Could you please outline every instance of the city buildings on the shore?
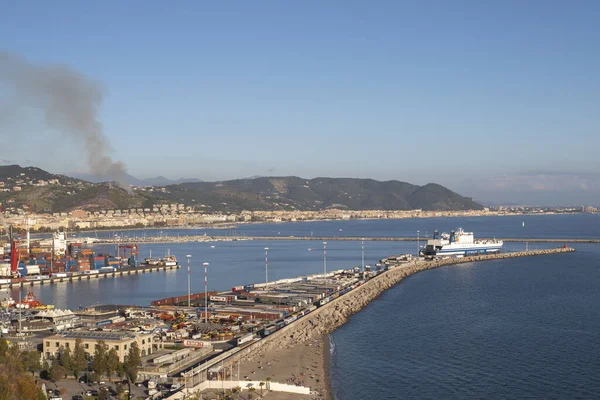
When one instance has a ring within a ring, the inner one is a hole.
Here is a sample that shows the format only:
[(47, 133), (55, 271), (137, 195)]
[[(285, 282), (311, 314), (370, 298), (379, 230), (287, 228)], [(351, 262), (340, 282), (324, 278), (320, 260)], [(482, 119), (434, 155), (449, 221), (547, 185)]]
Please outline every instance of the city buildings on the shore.
[(153, 335), (150, 333), (134, 333), (126, 331), (116, 331), (112, 332), (98, 331), (69, 331), (64, 333), (47, 337), (43, 339), (43, 357), (46, 359), (51, 359), (55, 357), (64, 349), (68, 348), (73, 350), (77, 339), (80, 339), (85, 352), (88, 357), (93, 356), (96, 347), (99, 341), (103, 341), (109, 350), (115, 348), (120, 362), (124, 362), (132, 343), (136, 342), (140, 350), (142, 357), (153, 353)]
[(330, 209), (318, 211), (243, 211), (235, 213), (205, 213), (183, 204), (172, 203), (156, 205), (152, 207), (123, 209), (104, 209), (93, 211), (75, 209), (69, 212), (46, 214), (30, 214), (27, 209), (4, 207), (5, 222), (19, 228), (29, 227), (32, 231), (56, 230), (60, 228), (85, 230), (94, 229), (195, 226), (229, 223), (262, 222), (287, 222), (321, 220), (384, 219), (472, 216), (566, 213), (581, 212), (592, 213), (597, 212), (596, 208), (587, 206), (581, 207), (548, 208), (538, 207), (496, 207), (479, 210), (448, 211), (402, 210), (356, 210)]

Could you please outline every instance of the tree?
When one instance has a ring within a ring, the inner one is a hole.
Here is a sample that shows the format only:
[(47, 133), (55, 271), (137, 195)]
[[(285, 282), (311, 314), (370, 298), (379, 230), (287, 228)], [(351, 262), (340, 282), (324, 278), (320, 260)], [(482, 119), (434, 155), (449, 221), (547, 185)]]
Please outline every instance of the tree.
[(107, 354), (106, 353), (106, 345), (104, 341), (98, 340), (96, 344), (93, 358), (91, 366), (93, 372), (97, 373), (101, 377), (107, 372), (106, 363)]
[(128, 353), (124, 368), (126, 375), (131, 382), (135, 383), (137, 379), (138, 368), (141, 363), (141, 355), (139, 347), (136, 342), (133, 342), (130, 347)]
[(72, 371), (73, 363), (73, 361), (70, 348), (68, 346), (67, 348), (61, 349), (60, 356), (60, 364), (63, 368), (64, 367), (67, 372), (68, 373)]
[(40, 361), (41, 355), (37, 350), (31, 351), (22, 351), (21, 356), (25, 369), (35, 375), (35, 372), (41, 371), (41, 365)]
[(263, 395), (263, 388), (265, 384), (265, 382), (260, 382), (259, 384), (261, 392), (261, 398)]
[(79, 373), (83, 371), (87, 371), (88, 367), (88, 363), (86, 358), (84, 349), (82, 343), (82, 339), (77, 337), (75, 345), (73, 356), (73, 361), (72, 368), (75, 378), (79, 378)]
[(54, 362), (51, 366), (49, 370), (49, 376), (52, 381), (55, 382), (66, 377), (67, 372), (64, 367), (59, 364), (58, 362)]
[(251, 387), (249, 389), (248, 399), (250, 399), (254, 398), (255, 393), (256, 389), (257, 388)]
[(266, 387), (267, 391), (270, 391), (270, 383), (272, 379), (271, 377), (267, 377), (266, 380)]
[(118, 354), (116, 350), (117, 349), (111, 348), (106, 357), (106, 371), (110, 382), (113, 374), (118, 371), (120, 367), (120, 363)]
[(9, 348), (8, 342), (4, 339), (0, 339), (0, 358), (4, 358)]
[(42, 365), (41, 368), (40, 377), (44, 379), (48, 379), (50, 378), (49, 375), (50, 366), (46, 360), (44, 360)]

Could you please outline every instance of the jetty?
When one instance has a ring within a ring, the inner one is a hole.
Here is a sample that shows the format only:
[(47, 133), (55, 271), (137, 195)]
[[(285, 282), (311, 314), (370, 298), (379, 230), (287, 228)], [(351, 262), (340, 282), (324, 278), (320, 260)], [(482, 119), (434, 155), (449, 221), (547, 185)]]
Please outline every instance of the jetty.
[[(408, 237), (344, 236), (286, 236), (282, 235), (272, 236), (219, 236), (197, 235), (189, 235), (187, 236), (173, 236), (143, 237), (112, 239), (95, 239), (91, 245), (138, 243), (154, 243), (158, 244), (179, 243), (202, 242), (227, 242), (253, 240), (273, 241), (278, 240), (331, 241), (381, 241), (406, 242), (427, 241), (430, 237)], [(591, 238), (587, 239), (577, 238), (505, 238), (497, 237), (496, 239), (506, 242), (557, 243), (600, 243), (600, 238)], [(493, 238), (482, 238), (482, 240), (490, 240)]]
[[(425, 270), (451, 265), (523, 257), (556, 255), (574, 252), (574, 248), (566, 247), (549, 249), (481, 255), (467, 257), (412, 261), (390, 265), (388, 269), (357, 288), (321, 306), (303, 318), (284, 327), (269, 335), (242, 348), (238, 347), (223, 353), (214, 359), (196, 367), (185, 373), (182, 382), (186, 383), (186, 388), (179, 392), (180, 396), (200, 392), (211, 387), (210, 382), (203, 377), (211, 366), (220, 365), (224, 368), (233, 368), (241, 363), (250, 363), (277, 358), (287, 349), (298, 348), (304, 351), (316, 341), (321, 341), (324, 336), (338, 328), (348, 321), (349, 317), (361, 310), (385, 291), (410, 276)], [(232, 380), (230, 385), (244, 387), (249, 382)], [(309, 393), (314, 393), (312, 386)], [(264, 377), (256, 375), (255, 379)], [(173, 396), (173, 399), (182, 397)]]
[(157, 271), (164, 271), (178, 269), (182, 267), (178, 264), (173, 266), (157, 265), (142, 265), (138, 267), (129, 267), (120, 269), (113, 271), (101, 272), (97, 270), (93, 273), (68, 276), (38, 276), (39, 279), (14, 281), (0, 284), (0, 290), (7, 288), (14, 288), (41, 285), (51, 285), (66, 282), (74, 283), (74, 282), (105, 278), (118, 277), (149, 273)]

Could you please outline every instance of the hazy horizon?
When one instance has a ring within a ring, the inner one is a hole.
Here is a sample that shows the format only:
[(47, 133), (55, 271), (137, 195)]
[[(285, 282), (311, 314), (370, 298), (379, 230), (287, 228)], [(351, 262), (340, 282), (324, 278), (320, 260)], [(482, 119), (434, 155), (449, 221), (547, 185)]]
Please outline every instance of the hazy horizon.
[(442, 2), (331, 2), (237, 4), (181, 2), (176, 6), (132, 1), (124, 4), (64, 2), (57, 4), (5, 3), (0, 20), (0, 95), (0, 127), (2, 164), (33, 165), (55, 173), (72, 174), (90, 171), (147, 178), (164, 176), (174, 180), (182, 177), (213, 181), (259, 176), (346, 177), (404, 181), (419, 185), (434, 182), (481, 202), (556, 205), (597, 204), (600, 193), (600, 160), (597, 156), (600, 120), (600, 56), (596, 50), (600, 35), (596, 26), (600, 13), (600, 4), (592, 2), (511, 2), (484, 4), (474, 1)]

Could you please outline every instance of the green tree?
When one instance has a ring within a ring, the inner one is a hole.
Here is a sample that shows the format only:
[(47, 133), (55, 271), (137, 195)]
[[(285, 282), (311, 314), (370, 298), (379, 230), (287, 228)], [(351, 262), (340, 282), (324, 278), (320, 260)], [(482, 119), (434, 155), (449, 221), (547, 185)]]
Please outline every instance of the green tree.
[(41, 353), (36, 350), (31, 351), (23, 351), (21, 354), (21, 358), (25, 369), (35, 375), (35, 373), (41, 370), (41, 365), (40, 361), (41, 357)]
[(50, 366), (46, 360), (44, 360), (42, 365), (41, 368), (40, 377), (44, 379), (49, 379), (49, 374)]
[(67, 372), (64, 367), (59, 364), (58, 362), (54, 362), (51, 366), (49, 370), (49, 376), (52, 381), (55, 382), (66, 377)]
[(265, 386), (265, 382), (260, 382), (259, 384), (261, 392), (261, 398), (263, 395), (263, 387)]
[(65, 368), (68, 374), (69, 373), (71, 372), (73, 368), (73, 361), (70, 348), (66, 346), (66, 348), (61, 349), (60, 356), (60, 365)]
[(75, 378), (78, 378), (80, 372), (87, 371), (88, 367), (88, 362), (85, 355), (85, 351), (83, 347), (82, 340), (81, 338), (77, 338), (75, 344), (73, 356), (73, 363), (72, 368)]
[(248, 399), (252, 399), (256, 396), (255, 395), (256, 388), (252, 387), (250, 387), (249, 390)]
[(101, 377), (107, 372), (106, 363), (107, 354), (106, 349), (106, 345), (104, 341), (98, 340), (95, 346), (94, 356), (92, 361), (91, 368), (95, 373)]
[(136, 342), (133, 342), (130, 347), (128, 353), (124, 368), (126, 374), (129, 380), (133, 383), (135, 383), (137, 379), (137, 375), (139, 367), (141, 363), (141, 355), (139, 347)]
[(106, 359), (106, 369), (109, 380), (110, 381), (112, 377), (120, 368), (120, 361), (118, 355), (118, 354), (115, 348), (112, 348), (108, 353)]

